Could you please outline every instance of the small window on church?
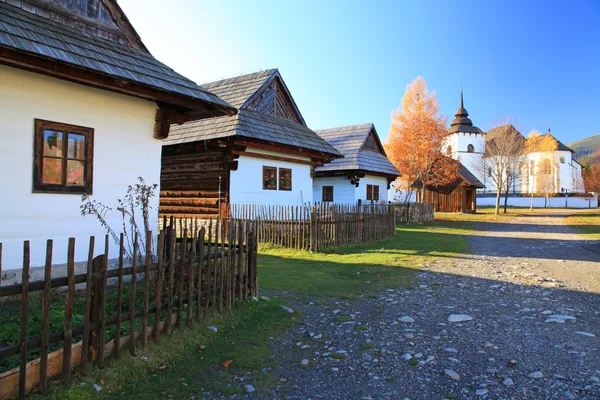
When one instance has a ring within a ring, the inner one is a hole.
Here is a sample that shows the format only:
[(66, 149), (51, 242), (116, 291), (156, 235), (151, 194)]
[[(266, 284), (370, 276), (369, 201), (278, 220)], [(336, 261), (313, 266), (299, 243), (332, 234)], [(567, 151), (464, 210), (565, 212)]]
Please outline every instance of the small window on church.
[(474, 153), (474, 146), (471, 144), (470, 143), (467, 147), (467, 152), (470, 153)]
[(450, 155), (452, 152), (452, 146), (448, 146), (446, 150), (446, 154)]
[(492, 168), (490, 167), (488, 167), (488, 177), (492, 177)]
[(559, 160), (561, 164), (564, 164), (565, 163), (565, 159), (564, 156), (561, 156)]

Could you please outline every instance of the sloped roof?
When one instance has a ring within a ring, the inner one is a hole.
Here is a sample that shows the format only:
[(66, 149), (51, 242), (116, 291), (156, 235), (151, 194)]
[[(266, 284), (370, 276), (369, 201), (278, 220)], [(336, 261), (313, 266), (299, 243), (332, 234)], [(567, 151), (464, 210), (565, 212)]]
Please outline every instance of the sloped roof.
[(33, 14), (0, 1), (0, 49), (5, 48), (15, 50), (73, 67), (80, 70), (89, 71), (122, 81), (125, 87), (128, 81), (177, 96), (172, 102), (177, 105), (177, 98), (195, 101), (211, 106), (217, 110), (216, 115), (233, 114), (235, 109), (217, 96), (176, 72), (156, 59), (148, 52), (94, 36), (70, 27)]
[(189, 122), (181, 125), (172, 125), (168, 139), (163, 140), (163, 145), (171, 145), (225, 137), (238, 136), (307, 149), (337, 156), (341, 155), (336, 149), (307, 127), (294, 121), (242, 108), (237, 115), (232, 117), (220, 117)]
[(202, 87), (214, 93), (225, 101), (237, 108), (242, 108), (252, 95), (257, 92), (260, 88), (276, 74), (278, 73), (278, 69), (269, 69), (261, 71), (202, 84)]
[[(380, 142), (374, 125), (371, 123), (349, 126), (328, 129), (316, 131), (319, 136), (326, 140), (343, 154), (344, 158), (335, 160), (315, 169), (318, 172), (324, 171), (347, 170), (361, 170), (382, 173), (396, 176), (400, 176), (400, 173), (388, 159)], [(379, 145), (384, 154), (375, 151), (367, 150), (361, 150), (366, 140), (372, 131)]]
[(525, 139), (523, 135), (511, 124), (505, 124), (505, 125), (493, 128), (488, 131), (486, 137), (486, 141), (492, 140), (498, 137), (506, 135), (516, 135), (524, 139)]
[[(527, 138), (527, 143), (530, 152), (542, 151), (538, 148), (542, 145), (543, 140), (549, 136), (555, 141), (555, 147), (551, 150), (560, 151), (569, 151), (573, 153), (575, 152), (572, 149), (565, 145), (549, 133), (544, 134)], [(547, 149), (544, 151), (548, 151)]]
[(459, 174), (466, 183), (477, 188), (483, 188), (485, 187), (477, 178), (473, 173), (461, 163), (459, 161)]

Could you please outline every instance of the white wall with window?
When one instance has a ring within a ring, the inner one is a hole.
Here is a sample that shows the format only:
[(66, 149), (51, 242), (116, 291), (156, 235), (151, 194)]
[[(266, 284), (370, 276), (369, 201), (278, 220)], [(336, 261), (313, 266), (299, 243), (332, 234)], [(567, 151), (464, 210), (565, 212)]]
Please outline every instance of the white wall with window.
[[(373, 175), (366, 175), (365, 177), (360, 179), (359, 187), (355, 191), (355, 202), (359, 202), (357, 201), (360, 200), (364, 203), (373, 200), (377, 202), (382, 200), (387, 201), (388, 197), (387, 188), (387, 178)], [(373, 193), (375, 193), (375, 197), (370, 197), (372, 196), (368, 195)]]
[(299, 205), (312, 201), (313, 195), (312, 189), (313, 183), (311, 175), (310, 158), (290, 155), (283, 152), (277, 152), (253, 148), (248, 148), (247, 151), (254, 153), (263, 154), (267, 157), (272, 156), (273, 158), (284, 157), (297, 159), (299, 162), (282, 161), (259, 157), (243, 155), (239, 157), (237, 170), (231, 172), (230, 181), (230, 204), (239, 204), (282, 205)]
[[(313, 203), (323, 202), (323, 188), (332, 188), (333, 194), (333, 199), (332, 203), (337, 204), (355, 204), (355, 187), (351, 182), (349, 178), (345, 176), (340, 176), (338, 177), (318, 177), (314, 179), (313, 188)], [(327, 192), (329, 189), (325, 189)]]
[[(157, 107), (154, 103), (0, 65), (0, 175), (2, 195), (0, 199), (0, 241), (3, 245), (3, 271), (22, 268), (23, 240), (30, 240), (32, 267), (44, 265), (46, 239), (54, 239), (53, 264), (66, 263), (68, 237), (76, 238), (76, 261), (87, 261), (90, 234), (96, 236), (95, 256), (103, 252), (103, 238), (106, 232), (94, 217), (80, 215), (81, 193), (91, 192), (92, 198), (116, 209), (117, 200), (125, 195), (128, 185), (136, 183), (138, 177), (142, 177), (150, 184), (159, 184), (161, 141), (153, 138), (154, 120)], [(151, 227), (157, 227), (158, 195), (150, 201), (152, 206)], [(107, 216), (109, 224), (117, 230), (121, 227), (121, 217), (115, 212)], [(111, 242), (110, 258), (118, 257), (118, 247)], [(59, 123), (55, 125), (39, 125), (36, 135), (36, 120)]]

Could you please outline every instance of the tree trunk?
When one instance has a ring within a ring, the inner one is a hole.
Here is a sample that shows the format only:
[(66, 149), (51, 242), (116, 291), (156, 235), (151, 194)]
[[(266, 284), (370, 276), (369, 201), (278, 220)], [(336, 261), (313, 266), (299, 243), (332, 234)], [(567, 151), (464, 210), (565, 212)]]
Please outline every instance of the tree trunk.
[(425, 202), (425, 185), (423, 185), (423, 187), (421, 189), (421, 195), (420, 202), (423, 203)]
[(501, 194), (501, 189), (497, 189), (497, 193), (495, 205), (495, 214), (498, 215), (499, 215), (499, 209)]
[(531, 194), (531, 198), (530, 211), (534, 210), (533, 209), (534, 203), (534, 197), (533, 190)]
[(507, 178), (505, 194), (504, 199), (504, 208), (503, 213), (506, 214), (507, 212), (507, 204), (509, 189), (509, 183)]

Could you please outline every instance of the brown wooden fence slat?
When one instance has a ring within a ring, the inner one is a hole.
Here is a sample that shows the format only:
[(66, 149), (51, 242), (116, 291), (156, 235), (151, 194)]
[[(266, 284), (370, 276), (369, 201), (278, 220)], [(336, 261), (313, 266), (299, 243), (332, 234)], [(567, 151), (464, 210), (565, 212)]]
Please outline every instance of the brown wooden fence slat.
[(215, 229), (214, 248), (213, 253), (214, 251), (213, 264), (213, 286), (211, 310), (214, 313), (216, 309), (217, 293), (217, 281), (218, 277), (217, 274), (218, 270), (217, 265), (218, 243), (220, 224), (220, 219), (216, 219), (215, 224)]
[(50, 296), (50, 289), (52, 258), (53, 244), (53, 240), (47, 240), (45, 265), (44, 274), (43, 310), (42, 323), (40, 354), (40, 380), (39, 389), (41, 393), (45, 393), (47, 389), (48, 354), (49, 326)]
[[(121, 233), (119, 239), (119, 256), (118, 267), (117, 290), (117, 296), (116, 309), (117, 315), (121, 315), (122, 311), (122, 303), (123, 281), (124, 255), (124, 235), (125, 234)], [(115, 344), (115, 356), (118, 360), (120, 358), (121, 350), (121, 321), (119, 317), (116, 325), (114, 342)]]
[(158, 238), (158, 248), (157, 255), (158, 253), (157, 268), (156, 295), (156, 309), (154, 325), (154, 339), (156, 343), (160, 343), (160, 326), (161, 316), (162, 294), (162, 287), (164, 276), (163, 264), (165, 239), (164, 230), (160, 230)]
[(225, 220), (221, 219), (220, 238), (220, 245), (219, 280), (219, 311), (221, 314), (223, 310), (224, 282), (224, 270), (225, 248), (225, 235), (226, 225)]
[(89, 243), (88, 258), (86, 269), (86, 283), (84, 305), (84, 310), (83, 333), (81, 358), (80, 367), (81, 374), (85, 376), (87, 373), (90, 332), (90, 320), (92, 288), (92, 283), (93, 263), (95, 244), (95, 237), (91, 235)]
[(188, 327), (192, 327), (193, 323), (193, 297), (194, 291), (195, 273), (194, 262), (196, 258), (196, 251), (197, 233), (194, 226), (194, 231), (192, 237), (192, 249), (187, 279), (188, 279), (187, 296), (188, 296), (187, 317), (187, 323)]
[(136, 342), (134, 333), (135, 331), (135, 302), (137, 279), (137, 275), (136, 271), (138, 255), (138, 242), (139, 236), (137, 231), (134, 236), (133, 252), (132, 257), (132, 262), (131, 285), (129, 301), (129, 351), (131, 356), (135, 355), (135, 348)]
[(22, 281), (23, 289), (21, 293), (21, 322), (19, 342), (20, 353), (19, 374), (19, 398), (24, 400), (26, 393), (26, 375), (27, 353), (27, 342), (28, 315), (29, 295), (28, 288), (30, 264), (30, 242), (25, 240), (23, 248), (23, 262)]
[(98, 333), (98, 367), (103, 370), (105, 363), (104, 350), (105, 346), (106, 324), (106, 310), (107, 284), (108, 258), (109, 258), (109, 235), (105, 235), (104, 258), (101, 266), (102, 268), (102, 283), (100, 287), (101, 292), (100, 297), (100, 308), (99, 312), (100, 316), (100, 327)]
[(244, 224), (240, 222), (237, 224), (238, 228), (237, 235), (237, 243), (238, 247), (237, 254), (237, 294), (238, 302), (242, 300), (243, 271), (243, 250), (242, 252), (244, 233)]
[(141, 334), (142, 338), (142, 347), (144, 350), (147, 348), (148, 330), (148, 315), (149, 299), (150, 271), (150, 266), (152, 262), (152, 232), (147, 230), (145, 237), (145, 246), (146, 252), (145, 256), (144, 273), (143, 301), (142, 333)]
[(170, 336), (172, 331), (173, 298), (174, 294), (174, 282), (175, 264), (176, 238), (172, 230), (173, 223), (171, 218), (171, 224), (169, 230), (169, 236), (170, 242), (169, 246), (170, 250), (169, 254), (168, 277), (167, 304), (167, 317), (165, 323), (165, 330), (168, 336)]
[(72, 344), (72, 316), (75, 287), (74, 282), (74, 262), (75, 242), (75, 238), (69, 238), (68, 248), (67, 267), (68, 287), (67, 296), (65, 301), (64, 318), (64, 333), (63, 356), (63, 378), (65, 382), (71, 382), (71, 366)]
[(198, 265), (197, 284), (197, 297), (196, 318), (196, 322), (200, 321), (201, 308), (202, 294), (203, 296), (202, 285), (202, 281), (204, 261), (204, 254), (205, 238), (206, 230), (203, 225), (200, 230), (199, 237)]
[(212, 217), (209, 222), (208, 234), (208, 238), (206, 268), (206, 290), (207, 296), (205, 300), (204, 309), (204, 319), (206, 320), (208, 317), (208, 312), (209, 304), (212, 300), (211, 295), (210, 297), (211, 291), (211, 259), (212, 237), (213, 224)]
[(183, 237), (181, 244), (181, 252), (180, 266), (177, 283), (178, 284), (177, 291), (178, 300), (177, 315), (177, 328), (180, 329), (182, 328), (183, 308), (184, 303), (183, 300), (183, 293), (185, 270), (185, 266), (187, 246), (187, 228), (188, 227), (184, 228)]

